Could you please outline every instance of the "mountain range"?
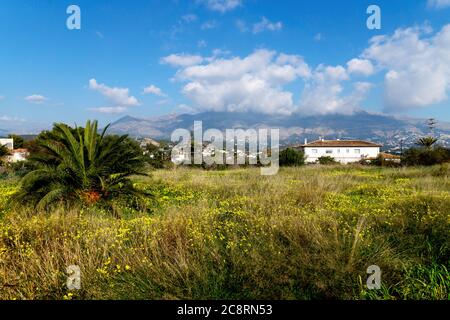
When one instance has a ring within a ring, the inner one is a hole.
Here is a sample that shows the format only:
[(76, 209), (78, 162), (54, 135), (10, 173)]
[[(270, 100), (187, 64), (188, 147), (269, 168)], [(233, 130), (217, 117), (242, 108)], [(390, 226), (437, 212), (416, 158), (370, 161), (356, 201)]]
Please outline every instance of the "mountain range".
[[(169, 140), (172, 132), (179, 128), (192, 130), (195, 121), (203, 121), (203, 131), (213, 128), (223, 131), (227, 129), (245, 129), (276, 128), (280, 129), (280, 144), (284, 146), (304, 143), (305, 139), (309, 141), (319, 139), (366, 140), (382, 144), (385, 151), (398, 152), (402, 147), (406, 148), (414, 145), (419, 138), (431, 134), (426, 119), (421, 119), (395, 116), (383, 114), (375, 114), (362, 111), (349, 115), (327, 115), (305, 116), (295, 114), (288, 116), (259, 114), (255, 113), (207, 112), (192, 114), (173, 114), (149, 118), (140, 118), (129, 116), (124, 116), (110, 125), (109, 133), (126, 134), (138, 138), (150, 138), (160, 140)], [(6, 136), (10, 133), (23, 134), (38, 133), (42, 130), (51, 128), (50, 126), (22, 121), (13, 122), (0, 120), (0, 136)], [(432, 134), (439, 138), (439, 143), (445, 146), (450, 147), (450, 122), (438, 121)]]
[[(381, 114), (374, 114), (362, 111), (349, 115), (327, 115), (309, 116), (295, 115), (285, 116), (248, 113), (208, 112), (193, 114), (175, 114), (151, 118), (138, 118), (126, 116), (113, 123), (110, 128), (110, 132), (118, 134), (127, 134), (134, 137), (150, 137), (156, 139), (169, 139), (172, 132), (178, 128), (192, 130), (195, 121), (203, 121), (203, 130), (214, 128), (223, 131), (227, 129), (243, 129), (280, 128), (280, 145), (286, 145), (303, 143), (305, 139), (314, 140), (321, 138), (328, 139), (358, 139), (376, 142), (384, 145), (384, 150), (391, 151), (399, 151), (401, 147), (413, 146), (418, 138), (431, 134), (426, 119), (404, 118)], [(438, 122), (432, 133), (440, 138), (440, 144), (450, 146), (450, 122)]]

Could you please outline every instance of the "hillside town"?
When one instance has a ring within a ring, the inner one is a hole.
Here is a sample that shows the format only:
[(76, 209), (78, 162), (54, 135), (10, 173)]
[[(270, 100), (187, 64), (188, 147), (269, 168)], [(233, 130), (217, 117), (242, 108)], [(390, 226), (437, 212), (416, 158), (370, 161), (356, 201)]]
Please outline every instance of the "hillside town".
[[(381, 157), (387, 161), (395, 163), (400, 163), (401, 155), (387, 153), (381, 151), (383, 147), (381, 144), (360, 140), (326, 140), (321, 138), (310, 143), (306, 138), (304, 144), (298, 145), (289, 145), (281, 148), (280, 152), (287, 149), (293, 149), (303, 153), (307, 164), (319, 164), (321, 158), (328, 157), (332, 159), (337, 163), (344, 164), (361, 163), (361, 161), (373, 161)], [(184, 152), (172, 157), (172, 149), (176, 146), (172, 143), (159, 142), (151, 138), (137, 138), (136, 140), (144, 155), (149, 157), (153, 162), (157, 161), (166, 162), (171, 161), (177, 163), (181, 163), (186, 160)], [(211, 144), (203, 143), (201, 147), (203, 157), (213, 156), (216, 152), (223, 154), (224, 159), (232, 157), (245, 158), (247, 163), (251, 163), (255, 162), (261, 152), (253, 153), (248, 149), (248, 145), (243, 144), (245, 149), (239, 148), (238, 142), (235, 142), (235, 151), (231, 152), (226, 150), (215, 150)], [(5, 147), (8, 152), (4, 155), (4, 163), (16, 163), (26, 161), (30, 154), (29, 150), (23, 147), (15, 148), (14, 138), (0, 138), (0, 146)]]

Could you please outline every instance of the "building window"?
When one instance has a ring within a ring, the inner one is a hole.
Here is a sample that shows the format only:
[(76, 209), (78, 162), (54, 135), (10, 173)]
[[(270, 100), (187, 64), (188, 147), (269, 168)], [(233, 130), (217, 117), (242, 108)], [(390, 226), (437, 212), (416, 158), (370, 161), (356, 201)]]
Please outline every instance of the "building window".
[(340, 154), (341, 153), (341, 149), (337, 149), (337, 153)]
[(316, 149), (312, 149), (312, 153), (315, 154), (319, 153), (318, 152), (318, 150)]
[(355, 149), (355, 154), (360, 154), (361, 152), (361, 150), (359, 149)]
[(350, 153), (350, 149), (346, 149), (346, 152), (349, 153)]
[(327, 149), (326, 152), (326, 154), (332, 154), (333, 152), (333, 150), (331, 149)]

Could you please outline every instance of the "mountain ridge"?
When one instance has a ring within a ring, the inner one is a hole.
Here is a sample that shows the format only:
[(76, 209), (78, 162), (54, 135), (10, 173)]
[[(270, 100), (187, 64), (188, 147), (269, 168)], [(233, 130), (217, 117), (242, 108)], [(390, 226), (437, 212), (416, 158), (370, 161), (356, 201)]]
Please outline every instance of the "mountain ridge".
[[(191, 130), (195, 121), (203, 121), (203, 130), (214, 128), (224, 131), (226, 129), (243, 129), (280, 128), (280, 142), (285, 145), (298, 143), (302, 143), (305, 139), (312, 140), (320, 138), (333, 139), (358, 139), (382, 143), (387, 149), (392, 150), (398, 149), (402, 146), (411, 146), (422, 136), (429, 134), (429, 130), (426, 124), (426, 119), (410, 118), (403, 118), (382, 114), (375, 114), (362, 111), (349, 115), (342, 115), (338, 114), (326, 115), (305, 116), (296, 114), (289, 116), (278, 116), (250, 113), (207, 112), (194, 114), (174, 114), (149, 118), (138, 118), (126, 115), (110, 125), (110, 132), (118, 134), (128, 134), (134, 137), (150, 137), (154, 139), (170, 139), (170, 135), (175, 129), (182, 128)], [(450, 145), (450, 123), (441, 122), (436, 125), (435, 134), (440, 138), (443, 145)]]

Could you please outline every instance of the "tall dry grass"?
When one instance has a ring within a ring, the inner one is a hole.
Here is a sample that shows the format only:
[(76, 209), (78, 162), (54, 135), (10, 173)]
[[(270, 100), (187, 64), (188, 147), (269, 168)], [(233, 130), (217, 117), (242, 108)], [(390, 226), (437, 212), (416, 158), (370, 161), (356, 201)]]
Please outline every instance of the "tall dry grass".
[[(278, 175), (270, 177), (260, 176), (259, 170), (250, 168), (219, 171), (204, 171), (200, 169), (180, 168), (153, 172), (151, 178), (136, 178), (136, 185), (152, 191), (155, 197), (149, 200), (150, 213), (138, 212), (123, 207), (122, 219), (116, 219), (95, 208), (48, 213), (2, 209), (4, 213), (0, 221), (0, 299), (366, 299), (447, 299), (450, 292), (449, 268), (450, 256), (450, 186), (447, 167), (396, 169), (338, 166), (321, 167), (283, 168)], [(379, 265), (382, 271), (383, 290), (369, 291), (365, 288), (366, 270), (369, 265)], [(78, 264), (82, 273), (82, 290), (69, 292), (66, 286), (66, 267)]]

